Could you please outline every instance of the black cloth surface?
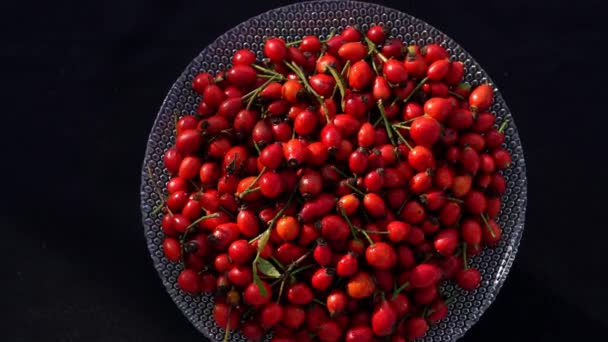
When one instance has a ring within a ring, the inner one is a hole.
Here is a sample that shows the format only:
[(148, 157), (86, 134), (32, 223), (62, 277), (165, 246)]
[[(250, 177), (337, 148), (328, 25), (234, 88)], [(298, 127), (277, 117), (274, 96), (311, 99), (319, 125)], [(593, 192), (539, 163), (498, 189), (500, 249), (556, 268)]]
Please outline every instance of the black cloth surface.
[[(0, 328), (2, 341), (198, 341), (205, 340), (181, 314), (166, 293), (154, 269), (145, 244), (139, 209), (140, 171), (148, 134), (158, 109), (171, 84), (195, 55), (216, 37), (247, 18), (288, 2), (252, 1), (107, 1), (85, 2), (40, 1), (33, 3), (14, 1), (0, 4), (2, 91), (2, 169), (1, 228), (2, 291)], [(602, 279), (608, 269), (605, 246), (608, 236), (605, 222), (606, 156), (605, 33), (605, 18), (598, 1), (510, 1), (387, 1), (382, 3), (409, 13), (439, 28), (466, 48), (498, 84), (516, 120), (525, 150), (528, 169), (529, 197), (526, 229), (517, 260), (497, 300), (462, 341), (581, 341), (598, 336), (602, 340), (608, 324), (608, 296)]]

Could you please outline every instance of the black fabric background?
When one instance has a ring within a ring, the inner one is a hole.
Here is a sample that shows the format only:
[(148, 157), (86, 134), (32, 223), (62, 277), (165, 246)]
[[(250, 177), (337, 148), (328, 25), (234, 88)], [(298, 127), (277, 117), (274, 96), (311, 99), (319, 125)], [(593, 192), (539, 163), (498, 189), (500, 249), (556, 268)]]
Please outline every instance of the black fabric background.
[[(148, 133), (165, 93), (190, 60), (217, 36), (241, 21), (288, 1), (109, 1), (88, 2), (14, 1), (0, 5), (0, 37), (2, 160), (0, 261), (2, 265), (0, 310), (2, 341), (200, 341), (205, 340), (181, 314), (165, 292), (147, 253), (139, 213), (140, 169)], [(507, 1), (388, 1), (383, 3), (428, 21), (463, 45), (481, 64), (499, 86), (516, 119), (527, 157), (529, 188), (527, 224), (518, 258), (498, 299), (462, 341), (580, 341), (602, 336), (608, 326), (608, 299), (602, 279), (608, 269), (606, 254), (605, 191), (606, 187), (606, 103), (605, 18), (597, 0), (572, 2), (511, 0)]]

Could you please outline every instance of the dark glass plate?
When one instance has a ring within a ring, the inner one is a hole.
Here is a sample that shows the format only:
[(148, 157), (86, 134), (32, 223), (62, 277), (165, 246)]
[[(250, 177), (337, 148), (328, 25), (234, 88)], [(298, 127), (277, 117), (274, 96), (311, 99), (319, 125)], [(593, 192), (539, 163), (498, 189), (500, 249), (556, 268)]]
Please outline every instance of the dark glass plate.
[[(141, 191), (141, 208), (145, 235), (154, 265), (169, 294), (184, 314), (199, 331), (212, 340), (222, 341), (223, 331), (217, 327), (211, 316), (213, 304), (209, 296), (193, 297), (182, 293), (175, 282), (181, 267), (163, 257), (162, 246), (163, 234), (160, 227), (161, 214), (153, 215), (152, 210), (162, 201), (153, 189), (164, 189), (169, 176), (164, 169), (162, 160), (164, 151), (174, 143), (174, 116), (194, 113), (200, 98), (191, 89), (191, 81), (201, 71), (216, 72), (229, 66), (231, 56), (236, 49), (249, 48), (256, 52), (260, 59), (264, 40), (271, 36), (280, 36), (290, 42), (309, 34), (326, 37), (332, 29), (340, 30), (347, 26), (357, 24), (365, 31), (371, 24), (381, 24), (389, 30), (390, 35), (410, 44), (438, 43), (447, 48), (453, 58), (464, 62), (466, 69), (466, 81), (473, 85), (489, 82), (495, 87), (490, 78), (468, 53), (453, 40), (432, 26), (405, 13), (379, 5), (352, 1), (315, 1), (295, 4), (271, 10), (244, 22), (220, 36), (217, 40), (205, 48), (188, 66), (172, 87), (162, 105), (150, 134), (143, 165)], [(449, 284), (445, 284), (445, 293), (456, 296), (456, 300), (450, 307), (450, 315), (437, 325), (432, 327), (423, 341), (453, 341), (458, 339), (475, 323), (494, 300), (505, 280), (516, 255), (524, 227), (527, 193), (526, 171), (523, 150), (513, 118), (500, 93), (496, 89), (495, 101), (491, 109), (497, 116), (497, 125), (509, 118), (506, 134), (505, 146), (513, 154), (513, 166), (504, 173), (508, 188), (503, 198), (503, 207), (498, 221), (504, 229), (504, 237), (496, 249), (487, 249), (480, 255), (473, 258), (472, 265), (480, 269), (483, 279), (481, 287), (474, 292), (464, 292)], [(230, 341), (246, 341), (240, 333), (233, 333)], [(155, 176), (151, 178), (148, 173), (149, 166)]]

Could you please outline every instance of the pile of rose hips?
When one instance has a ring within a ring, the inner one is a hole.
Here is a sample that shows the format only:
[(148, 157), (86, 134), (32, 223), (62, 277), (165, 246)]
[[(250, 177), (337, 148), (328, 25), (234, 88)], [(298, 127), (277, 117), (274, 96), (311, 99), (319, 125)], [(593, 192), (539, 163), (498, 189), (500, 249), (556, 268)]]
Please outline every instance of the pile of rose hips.
[(473, 290), (480, 285), (480, 272), (468, 266), (467, 258), (500, 241), (502, 228), (494, 221), (501, 208), (500, 196), (505, 190), (505, 179), (500, 172), (511, 165), (510, 153), (502, 148), (504, 123), (500, 129), (495, 128), (495, 115), (487, 112), (493, 100), (493, 89), (485, 83), (473, 89), (461, 80), (465, 72), (462, 61), (450, 61), (448, 53), (441, 45), (405, 46), (399, 39), (387, 39), (381, 26), (372, 26), (364, 36), (352, 26), (324, 41), (312, 35), (290, 44), (277, 37), (265, 41), (263, 62), (258, 62), (253, 51), (239, 50), (233, 55), (231, 68), (214, 76), (204, 72), (195, 77), (192, 88), (203, 97), (195, 114), (183, 116), (176, 123), (176, 143), (164, 154), (164, 164), (172, 177), (167, 184), (168, 196), (162, 206), (163, 250), (168, 259), (185, 265), (178, 278), (180, 289), (190, 294), (211, 293), (215, 294), (214, 319), (227, 333), (238, 328), (249, 339), (256, 342), (273, 329), (273, 341), (408, 341), (424, 336), (429, 326), (447, 316), (449, 302), (438, 286), (445, 280), (454, 280), (462, 289)]

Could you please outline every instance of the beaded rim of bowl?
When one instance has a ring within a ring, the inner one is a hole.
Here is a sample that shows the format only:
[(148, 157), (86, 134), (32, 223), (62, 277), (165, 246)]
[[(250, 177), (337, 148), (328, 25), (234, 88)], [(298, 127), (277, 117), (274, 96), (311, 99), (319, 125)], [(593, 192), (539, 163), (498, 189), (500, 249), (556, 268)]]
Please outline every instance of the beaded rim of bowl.
[[(281, 36), (289, 42), (308, 34), (327, 37), (332, 28), (339, 29), (355, 24), (365, 31), (371, 24), (382, 24), (389, 30), (389, 36), (400, 38), (407, 44), (419, 44), (438, 43), (447, 48), (452, 59), (463, 61), (466, 69), (465, 80), (474, 86), (484, 82), (490, 83), (495, 91), (495, 100), (490, 110), (497, 115), (497, 126), (509, 118), (505, 136), (505, 147), (511, 152), (513, 159), (512, 167), (503, 173), (507, 182), (507, 190), (502, 199), (503, 207), (497, 221), (503, 226), (503, 237), (498, 247), (492, 249), (486, 248), (483, 253), (474, 257), (471, 264), (479, 268), (483, 279), (480, 288), (468, 293), (447, 282), (441, 291), (456, 297), (448, 316), (438, 324), (431, 327), (422, 342), (455, 341), (464, 335), (478, 320), (495, 299), (505, 281), (516, 255), (524, 228), (527, 199), (527, 181), (523, 149), (512, 115), (500, 93), (488, 75), (463, 48), (445, 34), (423, 21), (400, 11), (377, 4), (354, 1), (314, 1), (297, 3), (273, 9), (249, 19), (226, 32), (209, 45), (191, 62), (173, 85), (162, 104), (150, 133), (144, 159), (141, 178), (141, 210), (146, 240), (154, 265), (170, 297), (194, 326), (209, 339), (221, 341), (223, 337), (223, 330), (217, 327), (212, 318), (213, 301), (209, 295), (195, 297), (182, 293), (177, 286), (177, 277), (182, 267), (165, 259), (162, 250), (162, 232), (160, 225), (162, 214), (152, 215), (153, 208), (162, 203), (157, 189), (163, 189), (169, 176), (163, 168), (163, 152), (174, 143), (174, 117), (195, 112), (200, 97), (191, 90), (191, 83), (195, 75), (202, 71), (216, 72), (230, 65), (230, 58), (235, 49), (250, 48), (261, 58), (264, 39), (270, 36)], [(239, 331), (231, 334), (230, 341), (247, 341)]]

